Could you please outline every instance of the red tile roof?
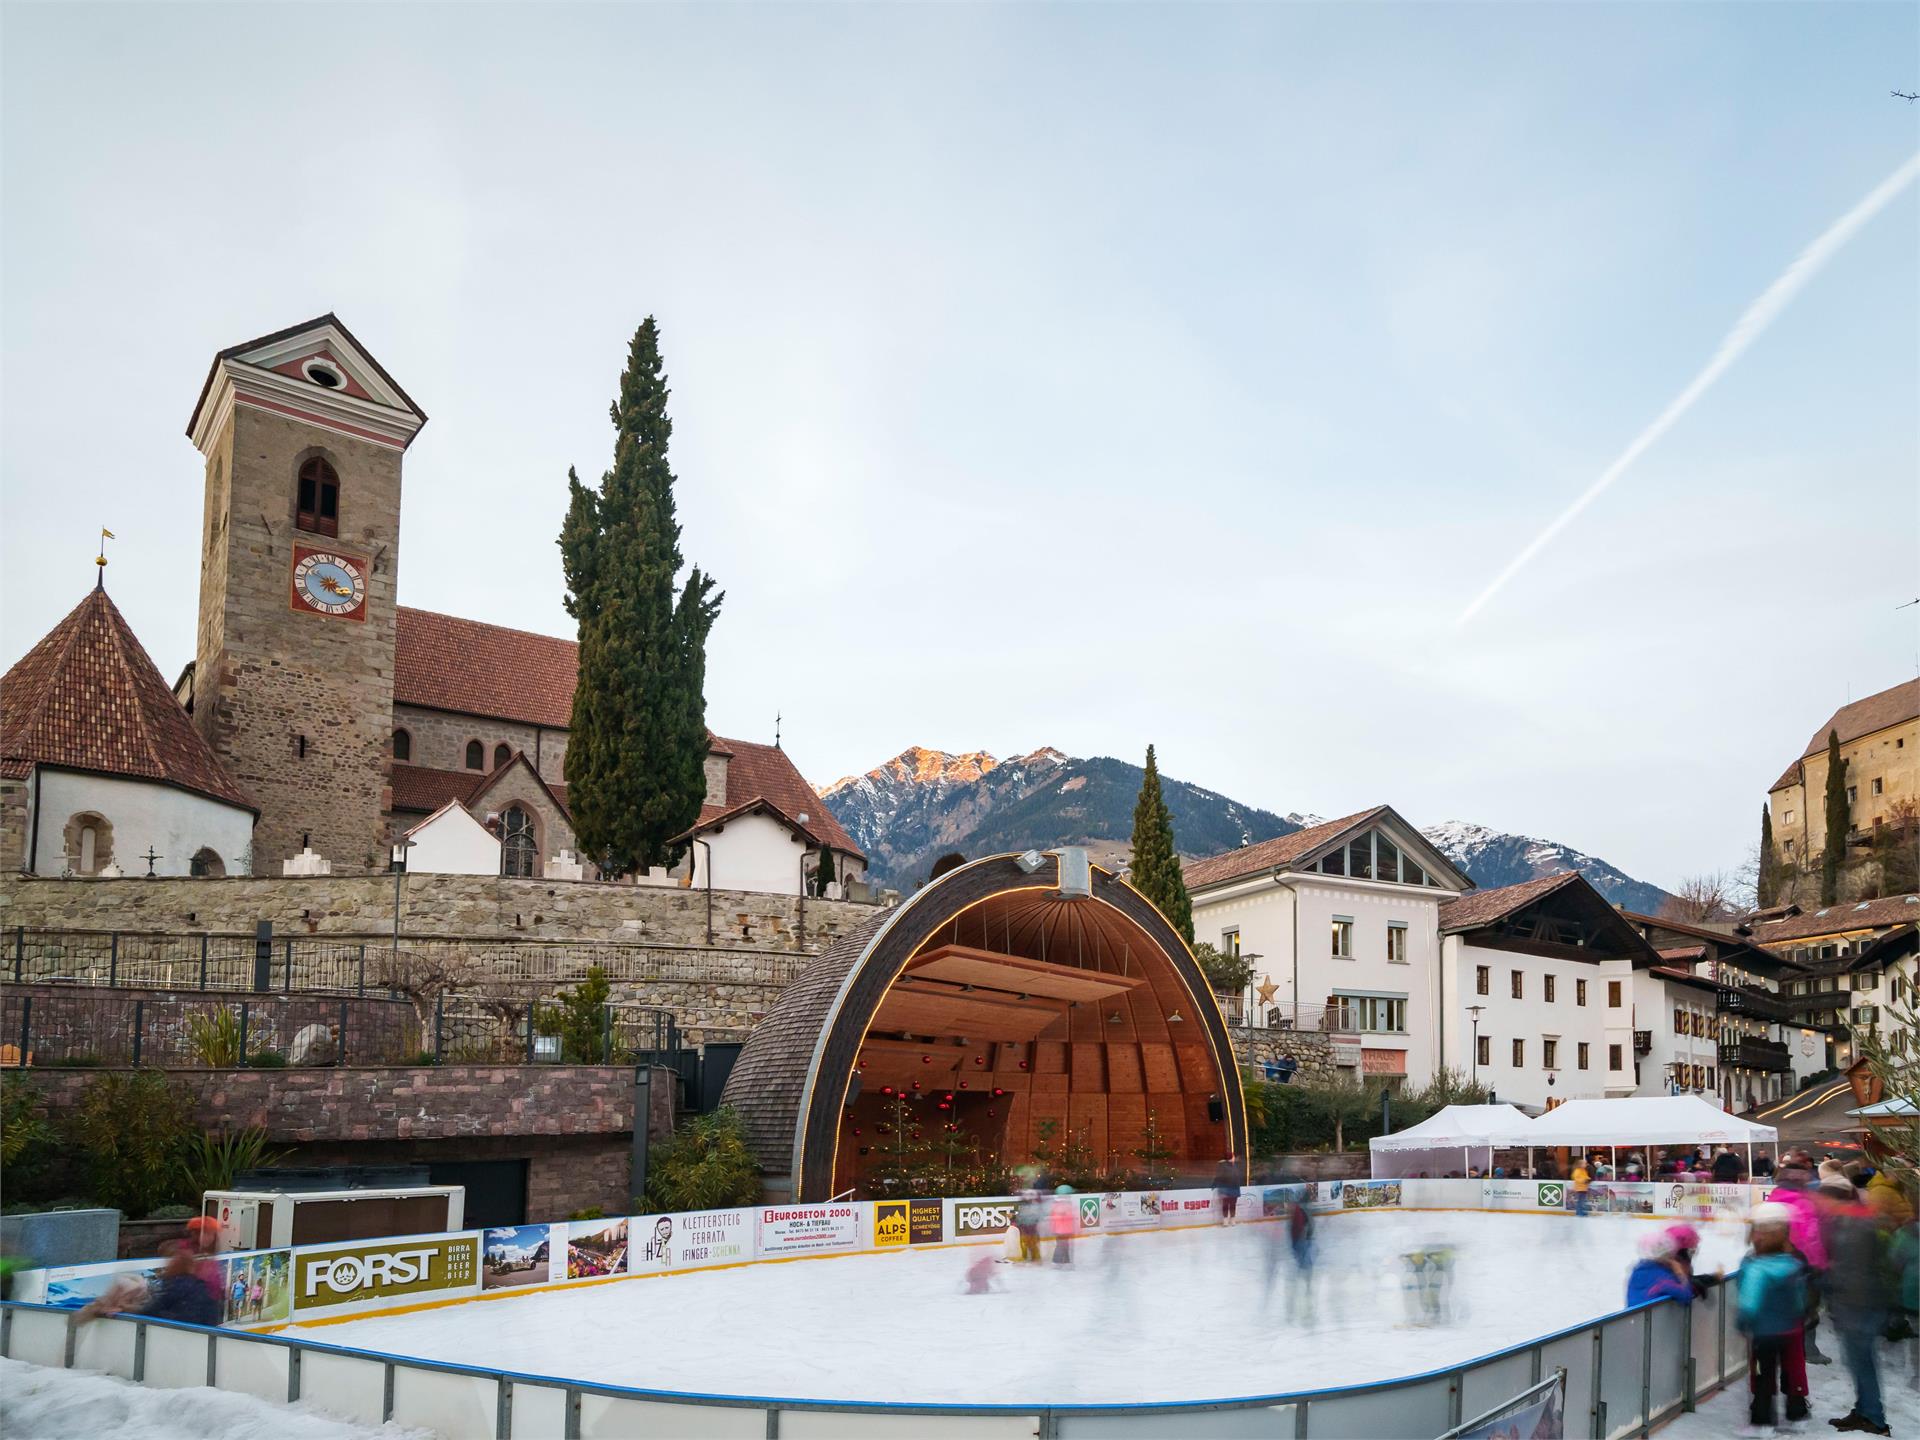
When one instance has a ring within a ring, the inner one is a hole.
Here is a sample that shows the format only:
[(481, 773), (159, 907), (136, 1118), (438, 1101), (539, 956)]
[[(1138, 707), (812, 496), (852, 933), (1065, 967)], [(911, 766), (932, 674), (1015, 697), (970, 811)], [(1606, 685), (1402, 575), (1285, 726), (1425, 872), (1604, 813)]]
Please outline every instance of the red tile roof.
[(259, 813), (200, 734), (104, 589), (98, 586), (0, 680), (0, 770), (21, 777), (37, 764), (166, 783)]
[[(392, 768), (392, 808), (396, 811), (432, 813), (454, 799), (468, 805), (479, 800), (503, 773), (525, 758), (524, 752), (516, 752), (512, 760), (488, 773), (466, 770), (443, 770), (395, 762)], [(563, 812), (567, 812), (567, 785), (545, 781), (527, 760), (527, 764), (534, 777), (549, 793)]]
[(1471, 893), (1444, 903), (1438, 913), (1441, 932), (1448, 933), (1477, 928), (1504, 919), (1537, 900), (1581, 879), (1577, 871), (1564, 871), (1503, 887)]
[(1886, 928), (1920, 921), (1920, 895), (1898, 895), (1869, 901), (1838, 903), (1777, 921), (1752, 924), (1752, 940), (1758, 945), (1771, 946), (1812, 937)]
[(576, 642), (406, 607), (396, 610), (394, 703), (516, 721), (560, 730), (569, 727), (578, 666)]
[(1286, 865), (1334, 838), (1342, 832), (1385, 813), (1388, 807), (1383, 805), (1219, 855), (1187, 862), (1182, 869), (1189, 890), (1217, 884)]
[(1830, 732), (1836, 732), (1842, 746), (1880, 730), (1920, 717), (1920, 679), (1914, 679), (1841, 707), (1817, 730), (1799, 756), (1770, 788), (1770, 793), (1800, 780), (1802, 763), (1805, 758), (1825, 749)]
[[(803, 827), (817, 842), (863, 859), (867, 858), (780, 747), (735, 739), (715, 740), (729, 755), (726, 786), (727, 810), (755, 799), (766, 799), (795, 823), (804, 812), (809, 818)], [(703, 807), (701, 823), (720, 813), (720, 807)]]

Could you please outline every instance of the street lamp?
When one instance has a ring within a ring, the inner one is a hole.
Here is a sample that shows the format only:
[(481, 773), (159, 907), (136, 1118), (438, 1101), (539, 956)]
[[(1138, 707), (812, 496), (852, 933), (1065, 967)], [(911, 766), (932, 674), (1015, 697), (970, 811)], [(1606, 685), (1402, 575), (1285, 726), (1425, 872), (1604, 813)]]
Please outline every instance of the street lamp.
[(1259, 1005), (1255, 981), (1258, 977), (1257, 964), (1264, 956), (1257, 952), (1245, 952), (1240, 957), (1249, 967), (1250, 977), (1243, 996), (1247, 1012), (1242, 1021), (1247, 1027), (1252, 1027), (1256, 1024), (1255, 1016)]
[(695, 837), (691, 843), (705, 852), (705, 857), (702, 869), (704, 877), (706, 921), (706, 943), (709, 948), (713, 946), (712, 891), (712, 862), (710, 842)]
[(398, 954), (401, 924), (402, 886), (407, 867), (406, 851), (420, 843), (403, 835), (394, 845), (392, 851), (392, 866), (395, 879), (395, 893), (392, 941), (392, 967), (390, 973), (398, 975)]
[(1486, 1007), (1479, 1005), (1467, 1006), (1471, 1018), (1472, 1026), (1472, 1056), (1471, 1060), (1472, 1074), (1472, 1083), (1477, 1085), (1478, 1050), (1477, 1033), (1480, 1018)]
[[(808, 850), (804, 835), (801, 841), (802, 851), (800, 856), (798, 898), (798, 950), (805, 951), (805, 907), (807, 880)], [(804, 829), (810, 822), (810, 815), (802, 810), (796, 817), (797, 824)]]

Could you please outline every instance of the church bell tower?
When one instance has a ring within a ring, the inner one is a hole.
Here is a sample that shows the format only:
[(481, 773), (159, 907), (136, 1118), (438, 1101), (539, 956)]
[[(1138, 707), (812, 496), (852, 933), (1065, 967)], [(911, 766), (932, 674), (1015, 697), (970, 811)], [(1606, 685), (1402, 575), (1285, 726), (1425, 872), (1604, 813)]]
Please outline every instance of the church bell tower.
[(253, 874), (278, 875), (282, 862), (310, 846), (339, 873), (385, 868), (394, 672), (395, 610), (403, 455), (427, 417), (336, 317), (329, 315), (223, 350), (215, 357), (186, 432), (205, 458), (205, 495), (197, 645), (190, 701), (195, 725), (262, 811), (254, 833)]

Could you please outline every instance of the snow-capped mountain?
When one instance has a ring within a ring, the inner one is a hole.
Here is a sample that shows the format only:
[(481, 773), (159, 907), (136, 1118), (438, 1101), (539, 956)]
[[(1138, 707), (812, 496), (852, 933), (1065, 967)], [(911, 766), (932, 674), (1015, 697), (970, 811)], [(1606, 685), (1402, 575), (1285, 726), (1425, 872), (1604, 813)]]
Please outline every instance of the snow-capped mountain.
[(1474, 822), (1450, 821), (1422, 828), (1421, 833), (1484, 889), (1514, 884), (1565, 870), (1577, 870), (1610, 901), (1629, 910), (1652, 915), (1669, 896), (1662, 888), (1634, 879), (1607, 862), (1558, 842), (1496, 831)]
[[(1129, 859), (1133, 807), (1142, 775), (1141, 767), (1105, 756), (1081, 760), (1049, 747), (1002, 760), (984, 752), (956, 754), (914, 746), (865, 774), (846, 777), (820, 789), (823, 800), (869, 857), (875, 877), (908, 891), (920, 884), (939, 855), (955, 851), (971, 856), (1071, 844), (1087, 845), (1097, 863), (1116, 869)], [(1581, 871), (1610, 901), (1651, 914), (1667, 896), (1663, 890), (1628, 876), (1607, 862), (1556, 842), (1497, 832), (1476, 823), (1449, 821), (1422, 832), (1483, 888), (1496, 888), (1567, 868)], [(1162, 774), (1162, 786), (1183, 855), (1213, 855), (1321, 823), (1324, 817), (1306, 813), (1275, 814)]]

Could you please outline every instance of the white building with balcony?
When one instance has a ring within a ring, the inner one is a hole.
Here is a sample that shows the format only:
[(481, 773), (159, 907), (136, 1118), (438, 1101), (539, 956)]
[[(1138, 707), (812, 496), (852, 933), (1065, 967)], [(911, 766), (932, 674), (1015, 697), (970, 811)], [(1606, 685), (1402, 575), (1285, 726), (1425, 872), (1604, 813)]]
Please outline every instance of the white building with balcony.
[(1419, 1085), (1431, 1077), (1442, 1042), (1441, 1015), (1435, 1004), (1440, 961), (1438, 917), (1443, 903), (1472, 888), (1472, 881), (1390, 807), (1384, 805), (1261, 843), (1185, 864), (1196, 939), (1255, 960), (1254, 1024), (1333, 1031), (1336, 1063), (1356, 1080), (1403, 1079)]
[(1631, 1035), (1639, 974), (1659, 963), (1657, 952), (1582, 875), (1568, 871), (1493, 890), (1475, 892), (1441, 907), (1442, 1064), (1487, 1086), (1496, 1098), (1538, 1112), (1557, 1101), (1632, 1095), (1637, 1086)]

